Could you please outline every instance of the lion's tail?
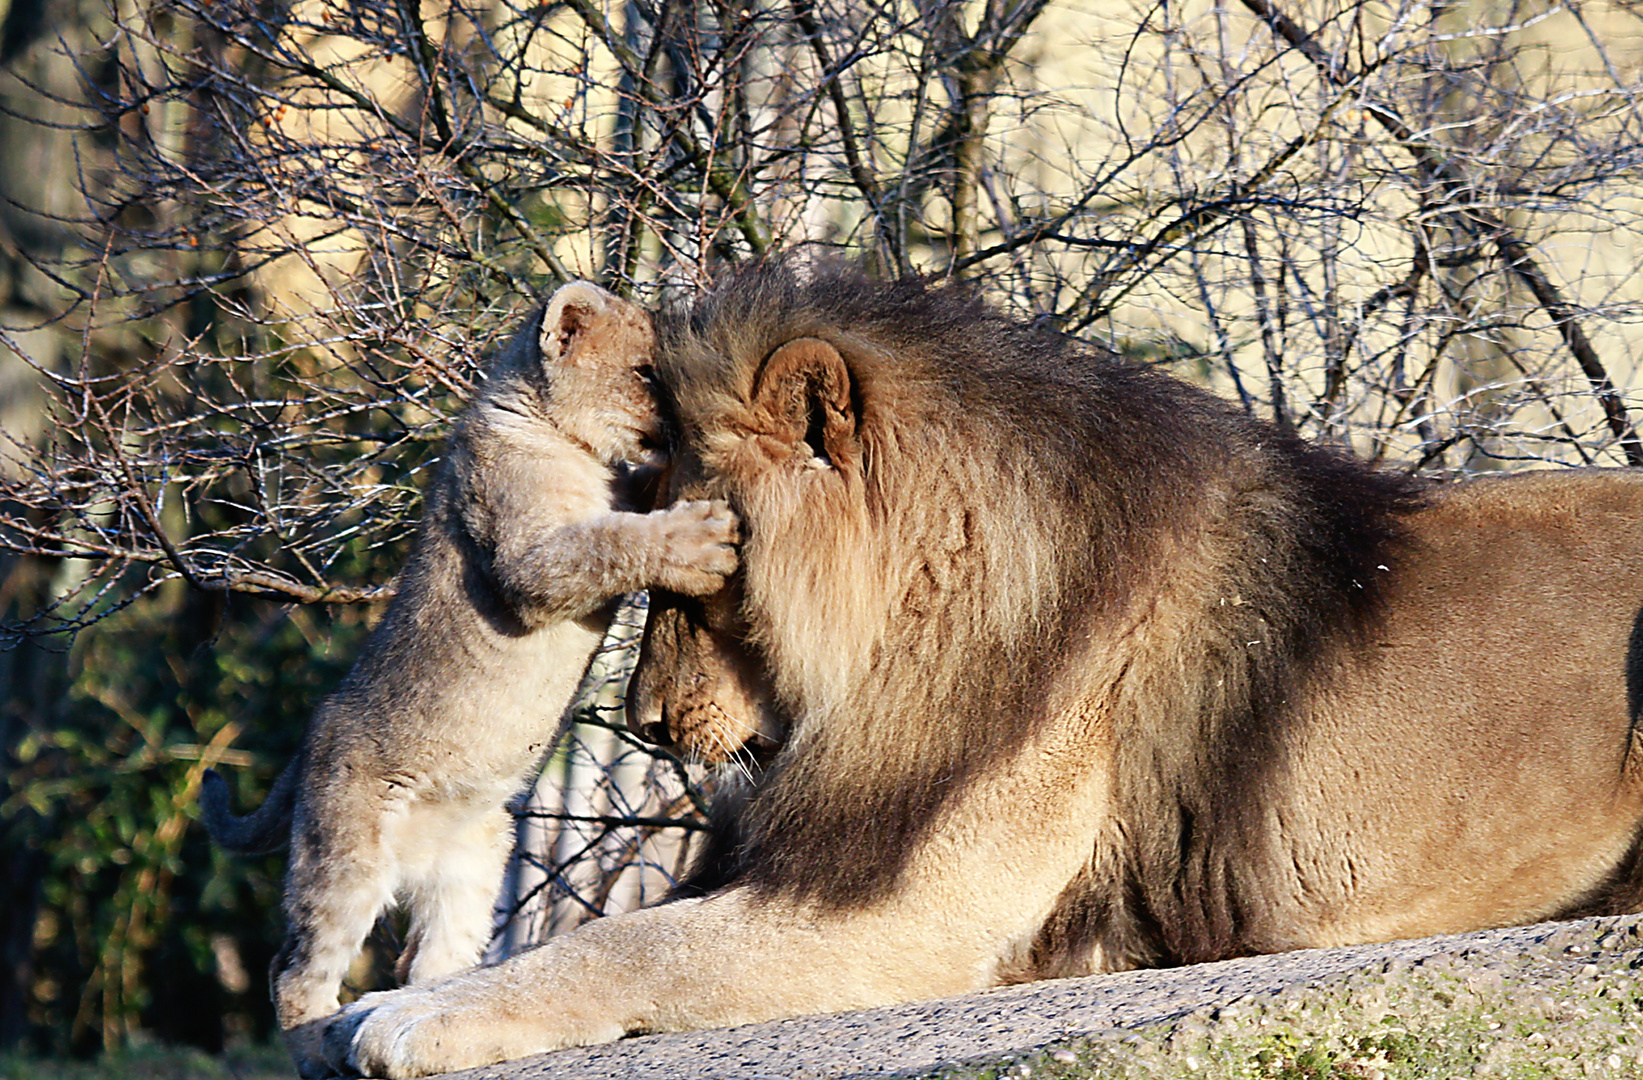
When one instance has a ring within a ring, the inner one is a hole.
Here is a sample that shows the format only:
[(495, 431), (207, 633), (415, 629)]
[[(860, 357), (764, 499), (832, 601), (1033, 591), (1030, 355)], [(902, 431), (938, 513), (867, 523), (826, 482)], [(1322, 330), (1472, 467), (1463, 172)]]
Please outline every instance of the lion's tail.
[(249, 815), (237, 816), (231, 811), (229, 790), (226, 779), (214, 770), (207, 770), (202, 776), (200, 796), (203, 821), (212, 839), (225, 850), (238, 854), (263, 854), (281, 849), (288, 843), (294, 802), (301, 772), (300, 755), (289, 763), (274, 783), (263, 804)]

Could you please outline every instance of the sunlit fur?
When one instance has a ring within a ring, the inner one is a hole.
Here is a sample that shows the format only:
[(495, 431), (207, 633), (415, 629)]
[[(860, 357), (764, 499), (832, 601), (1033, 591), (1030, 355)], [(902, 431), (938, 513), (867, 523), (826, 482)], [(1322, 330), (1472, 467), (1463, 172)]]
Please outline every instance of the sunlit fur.
[(278, 1021), (302, 1075), (324, 1075), (319, 1022), (336, 1010), (341, 982), (377, 917), (397, 900), (408, 910), (410, 931), (397, 970), (402, 981), (425, 982), (475, 964), (491, 935), (494, 905), (514, 833), (505, 803), (531, 780), (534, 765), (555, 742), (561, 716), (603, 634), (613, 597), (649, 586), (712, 594), (735, 566), (735, 522), (726, 507), (697, 502), (640, 514), (628, 479), (640, 466), (657, 466), (661, 428), (648, 370), (655, 341), (648, 312), (587, 282), (567, 284), (488, 365), (481, 391), (459, 419), (430, 492), (414, 553), (399, 576), (397, 594), (342, 686), (317, 708), (300, 752), (260, 810), (242, 819), (230, 815), (225, 784), (213, 774), (202, 794), (206, 821), (218, 843), (238, 851), (291, 845), (284, 900), (288, 934), (270, 972)]
[(726, 498), (743, 520), (742, 572), (700, 602), (658, 591), (628, 706), (635, 730), (691, 738), (711, 756), (755, 731), (754, 764), (715, 806), (716, 833), (674, 901), (594, 922), (499, 964), (351, 1005), (326, 1033), (331, 1060), (375, 1074), (410, 1077), (630, 1034), (732, 1024), (944, 996), (1017, 981), (1470, 929), (1643, 906), (1643, 771), (1633, 733), (1643, 694), (1643, 474), (1589, 469), (1430, 487), (1309, 444), (1181, 381), (994, 313), (958, 287), (875, 282), (847, 268), (769, 260), (732, 272), (692, 305), (659, 317), (659, 375), (678, 428), (673, 496)]
[[(905, 855), (970, 778), (997, 766), (1087, 692), (1115, 697), (1100, 722), (1151, 727), (1149, 753), (1174, 755), (1171, 784), (1203, 783), (1197, 757), (1223, 740), (1274, 753), (1279, 700), (1305, 680), (1308, 654), (1349, 641), (1373, 615), (1384, 560), (1397, 558), (1398, 516), (1419, 504), (1419, 485), (1313, 448), (1181, 383), (1067, 339), (1004, 319), (960, 289), (874, 283), (834, 267), (803, 275), (771, 262), (742, 272), (683, 315), (661, 320), (661, 369), (683, 432), (675, 491), (729, 498), (750, 525), (744, 548), (745, 641), (768, 670), (789, 743), (736, 826), (737, 867), (772, 885), (849, 904), (893, 886)], [(771, 370), (785, 344), (805, 338), (825, 342), (837, 358), (830, 384), (812, 368), (789, 376)], [(805, 438), (818, 400), (833, 417), (822, 462)], [(1224, 805), (1232, 778), (1212, 776), (1194, 799)], [(1160, 745), (1154, 716), (1175, 715), (1184, 746)], [(1151, 643), (1143, 656), (1115, 657), (1111, 643), (1141, 634)], [(940, 723), (897, 723), (896, 717), (941, 717)]]

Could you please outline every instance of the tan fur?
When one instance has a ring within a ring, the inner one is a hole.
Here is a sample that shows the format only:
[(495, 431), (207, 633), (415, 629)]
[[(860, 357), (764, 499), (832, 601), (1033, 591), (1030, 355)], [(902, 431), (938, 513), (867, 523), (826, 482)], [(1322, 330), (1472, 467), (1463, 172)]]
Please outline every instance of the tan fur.
[(220, 781), (212, 789), (207, 817), (218, 837), (244, 849), (288, 827), (291, 852), (284, 905), (289, 933), (271, 973), (279, 1021), (303, 1076), (323, 1074), (317, 1022), (337, 1010), (340, 982), (367, 932), (385, 908), (398, 900), (409, 910), (410, 933), (398, 966), (401, 979), (416, 985), (475, 964), (491, 933), (493, 906), (513, 835), (505, 806), (556, 739), (561, 715), (603, 634), (613, 596), (649, 587), (711, 594), (735, 567), (736, 520), (722, 504), (689, 501), (649, 514), (620, 508), (634, 467), (655, 467), (661, 430), (648, 372), (655, 341), (648, 313), (588, 283), (566, 285), (489, 369), (481, 394), (459, 419), (394, 602), (340, 690), (318, 709), (300, 754), (257, 819), (230, 820)]
[[(784, 725), (770, 702), (766, 679), (756, 660), (736, 642), (745, 629), (735, 614), (740, 589), (728, 587), (690, 611), (652, 626), (645, 639), (644, 654), (664, 657), (657, 665), (671, 673), (667, 683), (669, 700), (664, 722), (661, 703), (634, 704), (630, 726), (642, 737), (677, 750), (695, 762), (710, 765), (733, 763), (742, 768), (760, 767), (783, 739)], [(655, 692), (648, 681), (636, 690), (643, 695)]]
[(1431, 489), (1310, 446), (1189, 386), (999, 317), (955, 290), (870, 282), (837, 268), (806, 277), (778, 261), (740, 270), (686, 313), (663, 320), (659, 368), (679, 417), (674, 494), (731, 501), (747, 526), (741, 575), (706, 605), (658, 596), (629, 714), (639, 731), (728, 740), (756, 731), (782, 740), (768, 766), (721, 808), (721, 830), (677, 902), (595, 923), (495, 967), (357, 1002), (326, 1033), (331, 1058), (378, 1076), (416, 1076), (640, 1032), (712, 1026), (918, 999), (1031, 979), (1474, 928), (1643, 905), (1638, 843), (1643, 797), (1632, 731), (1643, 692), (1643, 475), (1623, 471), (1544, 474)]

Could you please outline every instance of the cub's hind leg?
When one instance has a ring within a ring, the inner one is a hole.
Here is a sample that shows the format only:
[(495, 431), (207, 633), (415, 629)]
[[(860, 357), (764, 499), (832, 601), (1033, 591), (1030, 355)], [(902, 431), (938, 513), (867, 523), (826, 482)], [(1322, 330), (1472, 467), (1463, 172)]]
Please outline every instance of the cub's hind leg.
[(421, 983), (477, 965), (494, 929), (496, 901), (513, 839), (512, 818), (504, 807), (492, 805), (467, 813), (452, 814), (449, 823), (431, 821), (427, 829), (418, 829), (417, 850), (401, 852), (405, 867), (405, 896), (410, 915), (409, 937), (395, 969), (403, 985)]
[(300, 1077), (331, 1076), (323, 1058), (320, 1042), (324, 1020), (337, 1011), (343, 980), (381, 912), (393, 901), (397, 866), (382, 840), (382, 821), (355, 822), (359, 835), (340, 836), (328, 828), (332, 821), (299, 807), (294, 825), (283, 907), (287, 925), (286, 938), (272, 964), (270, 978), (278, 1023)]

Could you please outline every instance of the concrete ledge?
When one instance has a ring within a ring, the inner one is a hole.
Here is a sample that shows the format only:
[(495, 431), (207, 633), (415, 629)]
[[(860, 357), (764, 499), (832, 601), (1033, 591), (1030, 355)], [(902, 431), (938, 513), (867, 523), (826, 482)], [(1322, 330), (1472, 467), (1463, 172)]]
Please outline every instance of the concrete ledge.
[(574, 1049), (450, 1075), (470, 1080), (619, 1080), (818, 1080), (922, 1074), (959, 1063), (1002, 1059), (1058, 1042), (1171, 1020), (1252, 997), (1261, 998), (1354, 972), (1379, 973), (1432, 958), (1448, 970), (1499, 965), (1530, 956), (1586, 964), (1604, 954), (1635, 953), (1639, 946), (1638, 915), (1241, 959), (1192, 967), (1048, 981), (929, 1002), (683, 1034), (642, 1037), (596, 1047)]

